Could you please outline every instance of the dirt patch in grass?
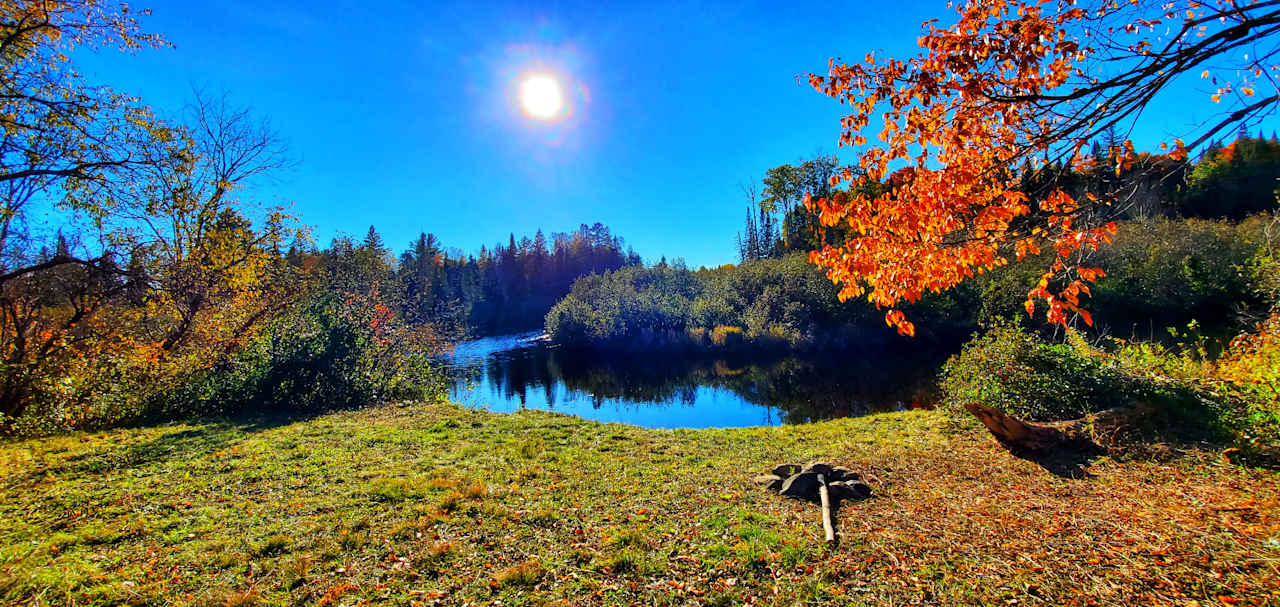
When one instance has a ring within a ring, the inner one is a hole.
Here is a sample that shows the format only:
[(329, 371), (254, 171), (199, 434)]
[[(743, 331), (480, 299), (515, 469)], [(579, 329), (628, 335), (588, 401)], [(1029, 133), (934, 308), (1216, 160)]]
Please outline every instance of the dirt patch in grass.
[[(1191, 449), (1154, 461), (1094, 460), (1083, 479), (1063, 478), (1005, 452), (981, 429), (955, 426), (938, 412), (906, 412), (792, 427), (719, 430), (649, 430), (537, 412), (497, 415), (446, 405), (403, 405), (340, 413), (277, 426), (219, 424), (164, 426), (0, 444), (0, 602), (26, 604), (331, 604), (536, 604), (559, 601), (594, 604), (1186, 604), (1280, 603), (1280, 484), (1276, 474), (1224, 464), (1220, 453)], [(813, 459), (845, 465), (868, 476), (877, 495), (840, 509), (841, 545), (825, 547), (816, 508), (751, 487), (752, 474), (777, 462)]]

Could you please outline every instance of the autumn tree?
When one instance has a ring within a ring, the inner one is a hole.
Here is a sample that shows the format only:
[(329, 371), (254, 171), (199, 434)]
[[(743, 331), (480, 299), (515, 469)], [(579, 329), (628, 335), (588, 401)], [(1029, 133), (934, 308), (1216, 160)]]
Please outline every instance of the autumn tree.
[(32, 203), (60, 203), (71, 209), (100, 215), (112, 197), (108, 194), (145, 160), (137, 154), (139, 143), (151, 139), (149, 110), (132, 98), (105, 87), (87, 85), (73, 67), (68, 56), (76, 48), (115, 48), (126, 51), (165, 44), (158, 36), (142, 32), (128, 7), (116, 9), (96, 0), (15, 0), (0, 2), (0, 140), (0, 285), (23, 276), (30, 271), (69, 263), (90, 266), (89, 271), (107, 270), (102, 251), (61, 250), (48, 258), (38, 259), (38, 236), (29, 234), (28, 210)]
[[(128, 8), (114, 9), (94, 0), (17, 0), (0, 3), (0, 165), (0, 429), (28, 403), (33, 390), (50, 385), (47, 370), (64, 368), (78, 359), (70, 354), (93, 338), (97, 313), (128, 286), (126, 262), (96, 223), (108, 213), (116, 191), (144, 161), (137, 151), (152, 135), (149, 111), (129, 96), (83, 82), (68, 58), (76, 48), (114, 48), (126, 51), (165, 44), (158, 36), (142, 32)], [(58, 234), (54, 242), (31, 225), (32, 206), (48, 209), (56, 204), (68, 213), (88, 217), (87, 231)]]
[(1200, 79), (1206, 106), (1219, 109), (1215, 118), (1186, 129), (1181, 138), (1160, 145), (1171, 162), (1183, 162), (1189, 151), (1242, 124), (1251, 124), (1275, 110), (1280, 94), (1276, 84), (1280, 2), (1118, 2), (1110, 0), (1083, 5), (1068, 1), (974, 0), (958, 5), (956, 22), (944, 28), (935, 19), (924, 24), (917, 55), (905, 58), (878, 58), (871, 52), (858, 64), (832, 60), (826, 75), (809, 74), (809, 85), (853, 109), (841, 122), (841, 144), (858, 149), (857, 162), (832, 180), (882, 184), (881, 188), (851, 188), (852, 195), (806, 198), (824, 225), (846, 227), (849, 238), (813, 251), (810, 258), (841, 286), (841, 298), (863, 296), (886, 310), (886, 321), (906, 335), (915, 329), (898, 308), (929, 293), (947, 290), (976, 275), (1045, 250), (1052, 261), (1028, 292), (1025, 306), (1029, 315), (1043, 301), (1048, 322), (1066, 324), (1075, 316), (1092, 323), (1080, 300), (1103, 271), (1088, 264), (1089, 253), (1108, 243), (1138, 181), (1124, 180), (1072, 194), (1048, 179), (1042, 192), (1020, 188), (1019, 170), (1071, 169), (1093, 162), (1119, 174), (1132, 169), (1142, 158), (1127, 138), (1091, 153), (1090, 145), (1109, 132), (1128, 133), (1150, 102), (1165, 95), (1182, 78)]
[(285, 146), (264, 120), (218, 96), (195, 92), (179, 123), (155, 127), (156, 137), (143, 148), (146, 160), (134, 174), (129, 188), (118, 197), (106, 222), (116, 242), (126, 243), (144, 259), (153, 337), (164, 351), (172, 351), (187, 342), (198, 329), (205, 344), (229, 352), (267, 318), (289, 302), (280, 292), (290, 280), (281, 249), (300, 235), (291, 218), (279, 208), (260, 208), (246, 193), (247, 185), (291, 165)]
[[(282, 251), (284, 244), (304, 236), (281, 210), (256, 206), (245, 189), (252, 182), (288, 165), (283, 146), (265, 123), (222, 99), (199, 94), (183, 114), (163, 121), (135, 99), (82, 81), (67, 57), (76, 48), (116, 47), (125, 50), (164, 44), (157, 36), (141, 33), (128, 8), (109, 6), (93, 0), (0, 2), (0, 226), (0, 431), (15, 422), (33, 403), (44, 407), (43, 417), (76, 426), (72, 411), (99, 410), (113, 406), (103, 395), (127, 386), (141, 388), (209, 367), (230, 356), (289, 303), (285, 287), (296, 278)], [(57, 207), (62, 228), (54, 241), (32, 229), (29, 209)], [(146, 390), (136, 390), (126, 400), (134, 408)]]

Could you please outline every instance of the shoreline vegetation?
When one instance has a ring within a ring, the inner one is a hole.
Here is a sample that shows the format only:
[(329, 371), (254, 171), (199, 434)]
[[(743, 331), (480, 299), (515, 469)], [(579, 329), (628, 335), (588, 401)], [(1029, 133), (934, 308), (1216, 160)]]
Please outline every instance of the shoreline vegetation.
[[(689, 270), (681, 263), (627, 268), (581, 277), (567, 294), (546, 315), (545, 332), (552, 343), (567, 347), (609, 352), (751, 353), (806, 352), (905, 347), (904, 341), (886, 328), (876, 309), (860, 301), (839, 302), (834, 284), (797, 252), (780, 258), (756, 260), (714, 269)], [(958, 345), (973, 327), (956, 308), (961, 304), (949, 296), (939, 296), (920, 307), (937, 320), (914, 345)]]
[[(839, 302), (836, 286), (798, 251), (716, 268), (689, 269), (680, 263), (627, 267), (582, 277), (547, 313), (543, 330), (555, 344), (610, 351), (680, 351), (821, 350), (873, 345), (919, 344), (956, 346), (984, 327), (1013, 318), (1026, 327), (1040, 327), (1047, 334), (1056, 331), (1024, 312), (1025, 284), (1038, 276), (1035, 261), (998, 268), (941, 294), (932, 294), (902, 308), (920, 330), (914, 339), (904, 339), (885, 325), (884, 312), (862, 298)], [(1157, 217), (1137, 218), (1123, 225), (1111, 246), (1094, 254), (1092, 261), (1106, 270), (1088, 302), (1093, 328), (1077, 320), (1073, 325), (1096, 336), (1113, 336), (1171, 345), (1197, 340), (1216, 356), (1235, 335), (1248, 330), (1269, 311), (1274, 216), (1258, 214), (1240, 220)]]
[[(446, 404), (406, 403), (300, 418), (265, 418), (173, 424), (0, 443), (0, 512), (9, 523), (0, 534), (0, 597), (4, 602), (79, 605), (106, 604), (231, 605), (392, 603), (403, 604), (586, 602), (601, 604), (883, 604), (911, 596), (942, 604), (977, 605), (1035, 598), (1048, 604), (1260, 604), (1277, 600), (1280, 487), (1270, 472), (1227, 464), (1215, 449), (1195, 443), (1167, 443), (1159, 454), (1082, 462), (1087, 480), (1067, 478), (1003, 450), (975, 423), (956, 423), (942, 411), (912, 411), (773, 428), (650, 430), (535, 411), (498, 415)], [(836, 518), (841, 544), (832, 550), (824, 544), (816, 508), (752, 487), (751, 476), (772, 462), (816, 459), (849, 466), (873, 484), (874, 498), (842, 507)]]

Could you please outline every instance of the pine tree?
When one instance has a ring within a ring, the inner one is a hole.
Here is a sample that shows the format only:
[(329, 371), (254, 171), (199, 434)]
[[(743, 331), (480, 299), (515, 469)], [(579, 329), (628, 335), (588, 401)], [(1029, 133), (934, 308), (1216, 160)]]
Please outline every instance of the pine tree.
[(381, 253), (385, 253), (386, 249), (382, 240), (375, 227), (371, 225), (368, 230), (366, 237), (362, 243), (362, 247), (368, 250)]
[(773, 214), (767, 211), (763, 207), (759, 209), (760, 223), (759, 245), (760, 249), (759, 253), (761, 258), (774, 257), (775, 227)]
[(1222, 147), (1221, 143), (1217, 140), (1212, 140), (1207, 146), (1201, 156), (1201, 161), (1212, 161), (1216, 159), (1221, 151)]

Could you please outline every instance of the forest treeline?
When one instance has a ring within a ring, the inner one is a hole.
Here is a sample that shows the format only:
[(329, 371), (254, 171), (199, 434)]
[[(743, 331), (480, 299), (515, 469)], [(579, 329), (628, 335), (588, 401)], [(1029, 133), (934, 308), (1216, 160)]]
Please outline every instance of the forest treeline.
[(110, 248), (90, 260), (84, 245), (59, 234), (54, 247), (14, 257), (33, 268), (5, 282), (4, 300), (15, 339), (7, 342), (10, 363), (0, 369), (5, 392), (0, 420), (9, 432), (32, 434), (70, 427), (93, 428), (145, 420), (254, 411), (309, 411), (360, 406), (391, 398), (438, 397), (440, 385), (429, 358), (466, 335), (538, 328), (549, 308), (579, 276), (640, 264), (639, 257), (599, 223), (546, 239), (542, 232), (468, 255), (445, 249), (434, 235), (422, 234), (397, 256), (372, 226), (361, 241), (339, 235), (324, 249), (312, 245), (305, 230), (294, 230), (286, 248), (282, 216), (260, 230), (232, 209), (223, 209), (210, 228), (189, 238), (186, 258), (159, 241), (132, 247), (126, 260), (117, 262)]
[[(1280, 173), (1280, 140), (1274, 132), (1270, 137), (1241, 130), (1225, 145), (1218, 140), (1210, 143), (1196, 162), (1176, 161), (1166, 155), (1138, 153), (1133, 162), (1118, 173), (1107, 161), (1108, 150), (1116, 149), (1124, 143), (1112, 127), (1093, 143), (1090, 154), (1071, 167), (1059, 162), (1035, 169), (1026, 166), (1014, 172), (1014, 180), (1034, 201), (1059, 188), (1075, 197), (1091, 191), (1118, 191), (1123, 194), (1109, 218), (1119, 220), (1157, 216), (1239, 220), (1253, 214), (1270, 212), (1276, 209), (1277, 177)], [(899, 174), (879, 182), (862, 180), (840, 190), (830, 182), (843, 168), (836, 156), (822, 155), (815, 158), (768, 169), (758, 188), (747, 188), (747, 217), (734, 243), (740, 262), (774, 258), (818, 249), (824, 244), (836, 244), (844, 240), (847, 232), (841, 227), (822, 226), (814, 213), (803, 204), (806, 191), (813, 199), (830, 198), (848, 199), (855, 192), (873, 196), (892, 191)]]
[(532, 238), (510, 235), (507, 243), (480, 248), (477, 254), (465, 254), (457, 249), (447, 249), (434, 234), (422, 233), (398, 255), (386, 245), (373, 225), (361, 242), (345, 236), (336, 237), (325, 250), (294, 246), (287, 255), (298, 264), (306, 264), (309, 257), (322, 259), (326, 266), (346, 268), (342, 273), (356, 282), (338, 286), (343, 289), (365, 290), (376, 284), (382, 298), (395, 303), (408, 323), (430, 324), (456, 338), (537, 329), (541, 327), (547, 310), (568, 292), (574, 281), (582, 276), (641, 264), (641, 258), (605, 225), (597, 222), (567, 233), (552, 233), (550, 240), (539, 229)]
[[(786, 348), (811, 349), (883, 343), (903, 339), (885, 325), (883, 312), (861, 298), (839, 302), (835, 285), (800, 252), (716, 269), (690, 270), (680, 266), (632, 267), (580, 279), (547, 316), (546, 329), (556, 342), (610, 350)], [(1262, 245), (1277, 226), (1265, 214), (1240, 221), (1159, 217), (1137, 219), (1122, 226), (1112, 246), (1098, 253), (1095, 261), (1106, 270), (1087, 306), (1099, 331), (1127, 338), (1166, 339), (1169, 326), (1182, 329), (1195, 320), (1198, 333), (1219, 338), (1233, 336), (1264, 315), (1269, 303), (1263, 292), (1267, 251)], [(1040, 274), (1029, 264), (1000, 268), (946, 292), (930, 295), (902, 309), (918, 323), (920, 340), (955, 342), (980, 326), (1003, 318), (1031, 324), (1023, 307), (1028, 282), (1034, 283)]]

